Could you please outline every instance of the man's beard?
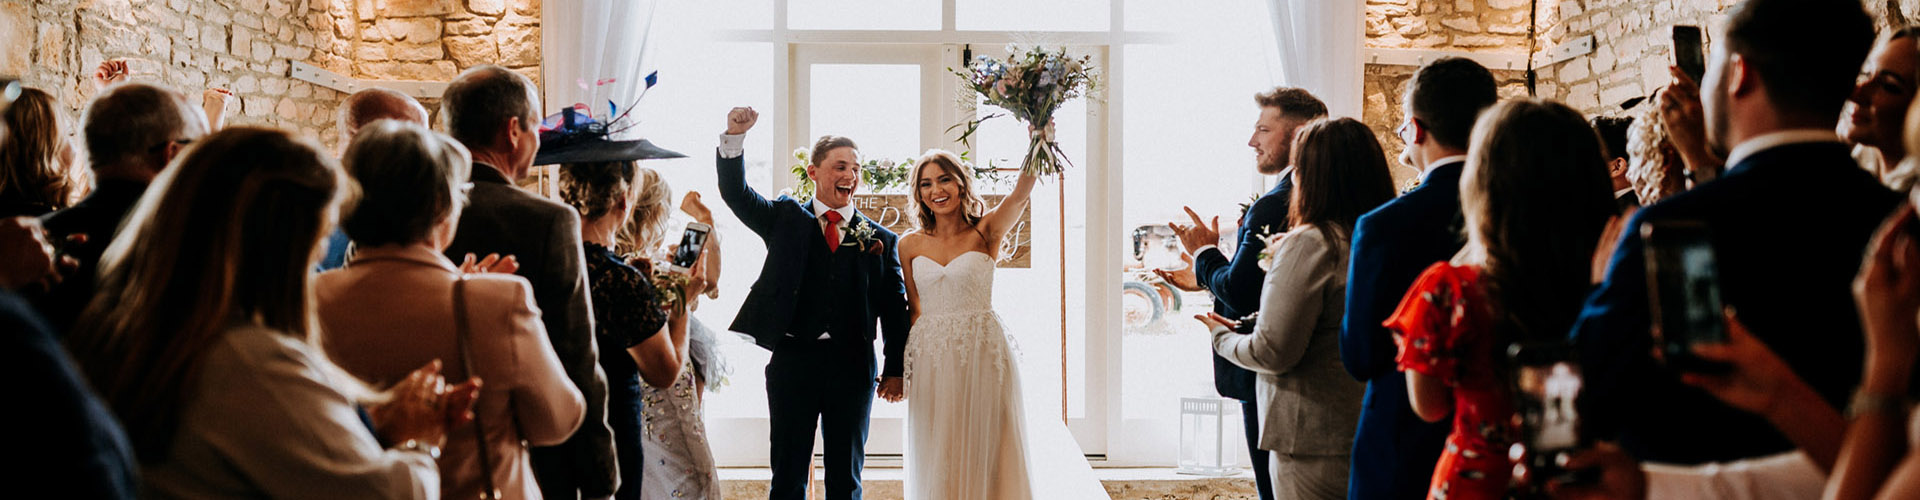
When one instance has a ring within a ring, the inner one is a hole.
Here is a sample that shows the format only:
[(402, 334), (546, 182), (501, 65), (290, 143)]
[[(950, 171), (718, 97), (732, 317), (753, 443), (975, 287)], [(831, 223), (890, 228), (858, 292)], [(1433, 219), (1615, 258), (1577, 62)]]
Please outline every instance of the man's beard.
[(1271, 158), (1263, 157), (1256, 159), (1256, 168), (1259, 173), (1265, 175), (1275, 175), (1285, 170), (1289, 163), (1280, 155), (1273, 155)]

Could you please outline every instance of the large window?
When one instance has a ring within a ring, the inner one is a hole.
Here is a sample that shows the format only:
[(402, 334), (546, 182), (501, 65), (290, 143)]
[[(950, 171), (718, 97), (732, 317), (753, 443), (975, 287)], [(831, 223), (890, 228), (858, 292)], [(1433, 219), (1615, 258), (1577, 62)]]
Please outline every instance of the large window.
[[(1045, 43), (1092, 56), (1107, 73), (1102, 94), (1068, 104), (1055, 117), (1059, 138), (1075, 165), (1063, 181), (1042, 183), (1035, 191), (1027, 228), (1025, 264), (999, 270), (994, 303), (1017, 341), (1028, 411), (1062, 417), (1085, 452), (1111, 465), (1172, 465), (1179, 436), (1178, 398), (1213, 396), (1207, 335), (1190, 317), (1212, 303), (1204, 293), (1164, 293), (1147, 270), (1179, 262), (1151, 226), (1179, 220), (1182, 205), (1232, 221), (1240, 203), (1272, 182), (1254, 173), (1252, 153), (1245, 145), (1257, 112), (1250, 96), (1276, 82), (1267, 13), (1261, 2), (1185, 2), (1173, 0), (662, 0), (647, 64), (660, 72), (660, 83), (638, 108), (640, 135), (691, 158), (650, 162), (681, 192), (698, 190), (716, 210), (725, 263), (721, 299), (704, 304), (695, 316), (717, 330), (731, 323), (766, 254), (760, 239), (731, 216), (716, 194), (712, 153), (729, 107), (754, 106), (762, 116), (748, 140), (747, 167), (750, 186), (771, 197), (793, 187), (790, 152), (822, 134), (849, 135), (869, 158), (911, 158), (928, 148), (969, 149), (972, 160), (1012, 166), (1026, 148), (1026, 128), (1008, 117), (989, 122), (966, 148), (946, 128), (989, 108), (960, 102), (954, 69), (966, 54), (1004, 56), (1007, 43)], [(765, 465), (767, 438), (764, 368), (769, 352), (731, 336), (723, 348), (732, 376), (706, 400), (710, 435), (722, 466)], [(868, 456), (879, 466), (901, 451), (905, 406), (876, 403)]]

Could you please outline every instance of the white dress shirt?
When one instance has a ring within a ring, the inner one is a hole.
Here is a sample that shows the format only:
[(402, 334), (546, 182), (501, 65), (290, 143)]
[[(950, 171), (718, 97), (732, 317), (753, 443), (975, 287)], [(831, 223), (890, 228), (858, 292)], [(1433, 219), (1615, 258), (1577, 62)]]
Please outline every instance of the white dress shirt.
[(1737, 145), (1730, 150), (1725, 163), (1729, 169), (1737, 167), (1740, 163), (1753, 155), (1763, 151), (1779, 147), (1797, 144), (1825, 142), (1839, 143), (1841, 138), (1831, 129), (1796, 129), (1768, 133), (1753, 137)]
[(1779, 500), (1819, 498), (1826, 487), (1827, 475), (1800, 450), (1768, 456), (1730, 462), (1690, 466), (1649, 464), (1641, 466), (1646, 473), (1646, 499), (1651, 500), (1712, 498), (1750, 500)]
[(1465, 155), (1453, 155), (1434, 160), (1427, 163), (1423, 168), (1421, 174), (1421, 182), (1424, 184), (1427, 178), (1436, 167), (1452, 163), (1467, 161), (1468, 157)]

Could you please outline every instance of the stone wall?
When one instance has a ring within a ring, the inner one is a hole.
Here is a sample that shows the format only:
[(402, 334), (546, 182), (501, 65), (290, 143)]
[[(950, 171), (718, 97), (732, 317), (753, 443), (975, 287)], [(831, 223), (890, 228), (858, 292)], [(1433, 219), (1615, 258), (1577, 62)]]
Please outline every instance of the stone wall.
[(341, 96), (335, 91), (287, 78), (290, 61), (329, 57), (333, 41), (327, 4), (303, 0), (6, 0), (0, 3), (0, 47), (0, 74), (18, 75), (26, 85), (48, 91), (59, 99), (74, 119), (96, 92), (90, 79), (95, 67), (105, 59), (124, 58), (129, 62), (130, 80), (166, 85), (187, 92), (197, 104), (205, 87), (223, 87), (238, 94), (228, 123), (275, 126), (322, 138), (332, 135), (334, 109)]
[(237, 94), (228, 123), (279, 127), (313, 137), (330, 146), (335, 143), (336, 109), (343, 93), (288, 78), (290, 61), (305, 61), (351, 77), (373, 80), (448, 81), (464, 68), (483, 63), (503, 64), (539, 80), (540, 0), (0, 0), (0, 46), (24, 49), (0, 51), (0, 74), (18, 76), (28, 85), (57, 95), (77, 127), (79, 113), (96, 92), (89, 78), (100, 61), (126, 58), (134, 81), (162, 84), (187, 92), (197, 104), (201, 90), (211, 87), (227, 88)]

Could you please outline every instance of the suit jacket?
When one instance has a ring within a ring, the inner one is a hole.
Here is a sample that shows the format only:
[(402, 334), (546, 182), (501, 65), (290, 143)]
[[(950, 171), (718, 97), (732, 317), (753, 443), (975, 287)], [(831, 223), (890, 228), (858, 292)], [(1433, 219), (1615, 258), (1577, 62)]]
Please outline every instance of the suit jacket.
[[(1214, 311), (1226, 317), (1238, 319), (1259, 310), (1264, 272), (1258, 267), (1259, 255), (1265, 248), (1264, 235), (1287, 230), (1289, 225), (1290, 197), (1293, 186), (1291, 175), (1283, 175), (1273, 189), (1254, 201), (1242, 218), (1236, 236), (1236, 254), (1230, 260), (1218, 248), (1205, 250), (1193, 258), (1197, 280), (1214, 295)], [(1214, 353), (1213, 358), (1215, 388), (1221, 396), (1246, 401), (1256, 400), (1254, 373)]]
[[(852, 274), (831, 284), (803, 280), (811, 252), (825, 251), (825, 236), (810, 205), (784, 195), (770, 202), (745, 183), (743, 157), (717, 157), (719, 192), (725, 203), (747, 227), (760, 236), (767, 247), (767, 258), (760, 273), (730, 329), (751, 335), (758, 345), (771, 350), (787, 337), (796, 315), (813, 313), (797, 310), (801, 294), (826, 294), (836, 300), (827, 330), (836, 342), (863, 342), (868, 350), (876, 336), (876, 319), (884, 339), (882, 376), (901, 376), (904, 370), (904, 351), (909, 325), (905, 285), (897, 251), (897, 235), (858, 214), (847, 222), (850, 229), (864, 223), (876, 228), (873, 237), (884, 247), (880, 255), (861, 255), (849, 269)], [(843, 240), (854, 238), (850, 231), (843, 231)], [(837, 252), (860, 250), (849, 246)]]
[(1629, 222), (1604, 283), (1591, 295), (1571, 336), (1583, 365), (1583, 415), (1590, 430), (1603, 439), (1618, 438), (1624, 448), (1641, 460), (1677, 463), (1715, 462), (1762, 456), (1788, 450), (1793, 446), (1760, 417), (1727, 407), (1708, 394), (1681, 383), (1677, 375), (1652, 359), (1644, 246), (1639, 229), (1649, 221), (1694, 220), (1707, 223), (1715, 251), (1723, 303), (1736, 308), (1748, 329), (1834, 406), (1843, 407), (1859, 379), (1864, 350), (1862, 330), (1850, 289), (1871, 235), (1900, 199), (1853, 163), (1846, 147), (1836, 141), (1785, 145), (1756, 152), (1728, 170), (1724, 177), (1641, 209)]
[[(482, 394), (473, 410), (483, 424), (488, 446), (484, 451), (493, 470), (482, 472), (471, 423), (450, 430), (439, 462), (441, 490), (447, 498), (476, 498), (484, 489), (481, 473), (491, 474), (495, 488), (527, 499), (539, 495), (522, 441), (538, 447), (562, 443), (580, 426), (585, 404), (550, 346), (527, 280), (514, 275), (474, 274), (465, 287), (474, 374), (483, 380)], [(326, 336), (322, 344), (333, 362), (349, 373), (376, 387), (387, 387), (433, 359), (440, 359), (450, 383), (468, 378), (457, 343), (452, 290), (461, 272), (441, 254), (424, 246), (360, 248), (350, 266), (316, 277), (317, 314)]]
[(450, 260), (459, 261), (466, 253), (514, 255), (521, 266), (517, 274), (528, 280), (552, 347), (573, 384), (581, 391), (586, 403), (585, 419), (573, 436), (560, 446), (568, 449), (583, 490), (589, 496), (611, 496), (618, 484), (618, 468), (611, 429), (606, 422), (607, 381), (599, 362), (582, 248), (579, 214), (571, 208), (517, 187), (492, 166), (476, 163), (472, 175), (475, 184), (468, 205), (462, 212), (455, 239), (444, 253)]
[(71, 234), (86, 234), (87, 242), (63, 247), (63, 253), (76, 259), (79, 264), (61, 283), (48, 292), (28, 297), (63, 340), (96, 291), (99, 262), (105, 249), (115, 238), (122, 222), (144, 194), (150, 183), (117, 179), (102, 179), (86, 198), (70, 207), (40, 217), (50, 240), (63, 241)]
[(112, 499), (137, 499), (140, 486), (133, 449), (108, 406), (95, 395), (58, 338), (18, 295), (0, 289), (0, 333), (0, 374), (11, 380), (26, 381), (13, 389), (13, 404), (32, 411), (14, 411), (8, 418), (17, 430), (14, 445), (23, 450), (34, 450), (30, 458), (15, 463), (4, 476), (21, 497)]
[(1261, 401), (1260, 449), (1293, 456), (1347, 456), (1351, 451), (1365, 385), (1346, 375), (1339, 357), (1339, 332), (1345, 308), (1348, 245), (1344, 234), (1328, 234), (1315, 227), (1302, 227), (1291, 232), (1277, 247), (1272, 269), (1265, 276), (1259, 317), (1253, 335), (1242, 335), (1220, 328), (1213, 332), (1215, 352), (1237, 365), (1259, 374), (1257, 393)]
[(1348, 271), (1345, 314), (1340, 339), (1342, 365), (1353, 378), (1369, 382), (1356, 435), (1349, 493), (1351, 499), (1396, 498), (1425, 498), (1434, 466), (1448, 430), (1447, 422), (1427, 423), (1412, 412), (1404, 376), (1395, 365), (1397, 350), (1390, 331), (1382, 325), (1423, 270), (1434, 263), (1450, 259), (1465, 244), (1459, 230), (1461, 211), (1458, 186), (1464, 162), (1435, 166), (1417, 188), (1361, 217), (1356, 223)]

